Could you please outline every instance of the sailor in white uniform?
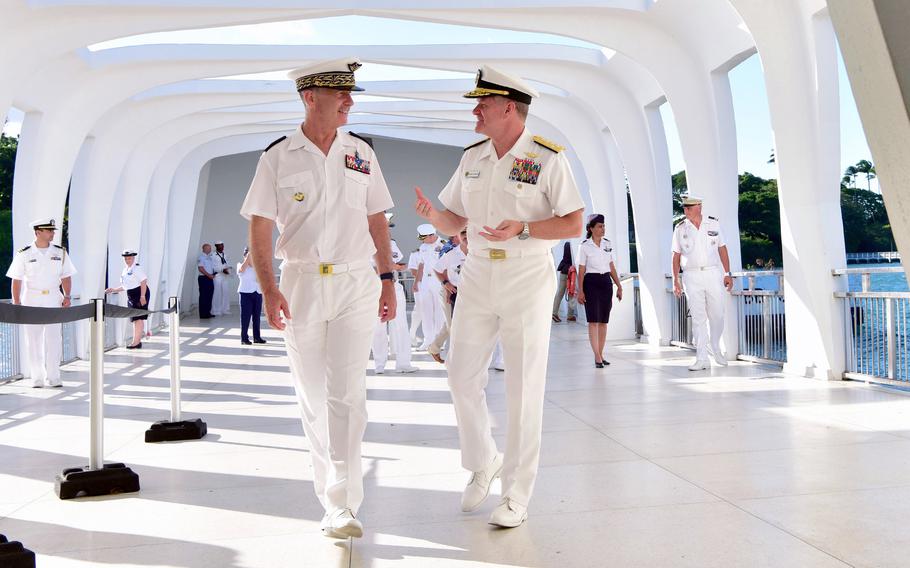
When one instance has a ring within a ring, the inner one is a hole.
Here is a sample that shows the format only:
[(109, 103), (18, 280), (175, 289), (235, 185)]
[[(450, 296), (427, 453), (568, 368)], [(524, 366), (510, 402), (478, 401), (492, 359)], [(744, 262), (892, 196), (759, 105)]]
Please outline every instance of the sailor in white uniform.
[[(446, 361), (458, 425), (463, 467), (473, 473), (462, 497), (463, 511), (478, 509), (488, 495), (493, 478), (502, 475), (502, 499), (488, 522), (503, 527), (516, 527), (525, 521), (538, 469), (552, 305), (557, 283), (551, 249), (561, 239), (576, 238), (581, 234), (583, 203), (562, 147), (530, 133), (524, 126), (529, 107), (537, 92), (522, 80), (484, 65), (477, 75), (476, 88), (464, 96), (477, 99), (475, 131), (490, 137), (466, 148), (459, 166), (439, 197), (446, 210), (437, 210), (417, 187), (416, 211), (444, 233), (453, 234), (467, 225), (470, 245), (453, 319), (449, 352)], [(498, 334), (502, 339), (505, 362), (505, 379), (508, 407), (508, 424), (505, 456), (500, 455), (493, 439), (484, 391), (488, 378), (487, 366)]]
[(444, 317), (440, 294), (441, 284), (435, 273), (435, 267), (440, 257), (441, 244), (435, 229), (432, 224), (421, 224), (418, 228), (418, 237), (422, 243), (418, 250), (419, 264), (415, 278), (420, 294), (421, 324), (423, 335), (423, 342), (418, 349), (427, 351), (444, 323)]
[[(319, 62), (290, 72), (306, 110), (306, 120), (289, 135), (274, 142), (262, 153), (249, 191), (240, 212), (250, 220), (251, 252), (261, 286), (268, 324), (283, 331), (313, 465), (313, 489), (326, 512), (321, 525), (324, 535), (337, 538), (361, 537), (364, 531), (357, 513), (363, 499), (361, 445), (367, 423), (365, 377), (377, 316), (385, 322), (396, 317), (396, 298), (388, 225), (384, 212), (394, 206), (376, 156), (368, 140), (341, 130), (354, 103), (350, 91), (363, 90), (355, 85), (354, 72), (361, 64), (354, 59)], [(278, 227), (278, 242), (274, 244), (274, 256), (282, 260), (281, 283), (276, 285), (272, 258), (273, 258), (273, 231)]]
[(232, 267), (226, 256), (224, 249), (224, 243), (220, 240), (214, 241), (215, 250), (212, 256), (215, 266), (214, 291), (212, 305), (212, 315), (230, 315), (230, 300), (232, 296), (231, 285), (231, 271)]
[[(71, 278), (76, 270), (66, 249), (52, 242), (57, 228), (53, 218), (44, 218), (31, 222), (36, 237), (32, 244), (18, 250), (5, 276), (12, 278), (12, 302), (18, 305), (44, 307), (70, 307)], [(62, 355), (62, 332), (61, 323), (42, 325), (24, 325), (27, 371), (31, 386), (38, 388), (47, 386), (58, 387), (62, 385), (59, 368)]]
[(674, 229), (672, 240), (672, 264), (674, 292), (678, 298), (685, 292), (692, 323), (694, 339), (696, 346), (696, 359), (688, 370), (697, 371), (709, 368), (709, 353), (718, 365), (726, 367), (727, 361), (720, 345), (724, 324), (724, 291), (732, 291), (733, 284), (728, 253), (719, 220), (712, 216), (702, 217), (702, 198), (690, 195), (683, 198), (684, 218)]
[[(376, 374), (384, 374), (390, 350), (395, 356), (397, 373), (412, 373), (419, 370), (411, 365), (411, 350), (406, 311), (406, 300), (403, 287), (400, 282), (395, 282), (396, 304), (398, 308), (395, 318), (387, 322), (378, 320), (374, 334), (372, 351), (374, 362), (374, 370)], [(391, 248), (392, 258), (396, 272), (404, 271), (403, 254), (395, 241), (391, 239)], [(391, 223), (392, 214), (386, 212), (386, 218)]]

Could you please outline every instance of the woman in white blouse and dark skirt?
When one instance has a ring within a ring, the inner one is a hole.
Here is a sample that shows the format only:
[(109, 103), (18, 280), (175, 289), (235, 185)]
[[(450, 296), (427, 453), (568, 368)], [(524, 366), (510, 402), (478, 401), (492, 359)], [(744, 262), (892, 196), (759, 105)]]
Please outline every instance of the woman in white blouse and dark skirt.
[(612, 245), (604, 236), (604, 215), (596, 214), (589, 217), (586, 238), (581, 245), (579, 255), (579, 282), (578, 303), (584, 305), (588, 327), (589, 338), (595, 358), (595, 368), (602, 368), (610, 363), (603, 356), (610, 312), (612, 307), (613, 288), (615, 283), (617, 300), (621, 301), (623, 289), (615, 267)]
[[(136, 262), (137, 252), (133, 250), (128, 249), (123, 251), (122, 255), (125, 265), (120, 277), (120, 286), (116, 288), (106, 288), (105, 293), (119, 292), (126, 291), (128, 298), (128, 307), (138, 309), (147, 309), (150, 296), (150, 291), (148, 287), (147, 276), (143, 268)], [(141, 348), (144, 328), (144, 320), (148, 320), (148, 314), (139, 316), (134, 316), (129, 319), (133, 324), (133, 339), (131, 344), (126, 346), (127, 350)]]

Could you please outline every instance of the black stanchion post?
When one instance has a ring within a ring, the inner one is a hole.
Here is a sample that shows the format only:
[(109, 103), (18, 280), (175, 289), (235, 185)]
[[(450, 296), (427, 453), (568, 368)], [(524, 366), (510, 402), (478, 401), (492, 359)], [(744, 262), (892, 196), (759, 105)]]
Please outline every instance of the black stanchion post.
[(181, 420), (180, 381), (180, 371), (179, 306), (177, 297), (170, 297), (169, 305), (171, 321), (169, 331), (170, 348), (171, 392), (171, 416), (169, 421), (160, 421), (153, 424), (145, 433), (145, 441), (151, 443), (165, 441), (174, 441), (200, 439), (207, 434), (207, 424), (200, 419), (188, 420)]
[(91, 324), (90, 375), (90, 429), (91, 437), (89, 466), (66, 469), (56, 477), (55, 490), (60, 499), (71, 499), (76, 497), (105, 495), (139, 491), (139, 477), (132, 470), (121, 463), (103, 464), (103, 397), (104, 377), (103, 368), (104, 346), (104, 301), (100, 299), (93, 299), (95, 311)]
[(4, 568), (35, 568), (36, 564), (35, 554), (31, 550), (25, 549), (21, 542), (14, 541), (10, 542), (4, 535), (0, 534), (0, 565)]

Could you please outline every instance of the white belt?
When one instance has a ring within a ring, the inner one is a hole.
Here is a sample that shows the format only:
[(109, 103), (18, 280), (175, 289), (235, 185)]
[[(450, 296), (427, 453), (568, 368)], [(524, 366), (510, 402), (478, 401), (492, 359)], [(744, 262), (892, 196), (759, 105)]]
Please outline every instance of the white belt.
[(503, 260), (509, 258), (529, 257), (546, 255), (551, 253), (549, 249), (516, 249), (512, 250), (489, 248), (491, 249), (469, 249), (469, 254), (477, 257), (494, 260)]
[(711, 266), (693, 267), (688, 267), (684, 268), (684, 271), (702, 271), (718, 269), (719, 267), (716, 265), (709, 265)]
[(27, 287), (27, 290), (33, 292), (38, 293), (42, 295), (47, 295), (51, 293), (51, 290), (45, 289), (40, 289), (31, 287)]
[(294, 270), (305, 273), (312, 273), (327, 276), (354, 271), (363, 268), (370, 268), (372, 264), (368, 261), (362, 261), (350, 263), (339, 263), (335, 264), (331, 263), (292, 262), (287, 262), (285, 268)]

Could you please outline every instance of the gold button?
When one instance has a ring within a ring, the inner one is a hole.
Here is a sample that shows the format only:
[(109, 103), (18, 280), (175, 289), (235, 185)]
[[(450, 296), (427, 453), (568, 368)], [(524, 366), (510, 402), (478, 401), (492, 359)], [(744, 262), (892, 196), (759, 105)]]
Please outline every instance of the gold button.
[(518, 183), (517, 186), (518, 189), (521, 189), (522, 188), (522, 184), (520, 183)]

